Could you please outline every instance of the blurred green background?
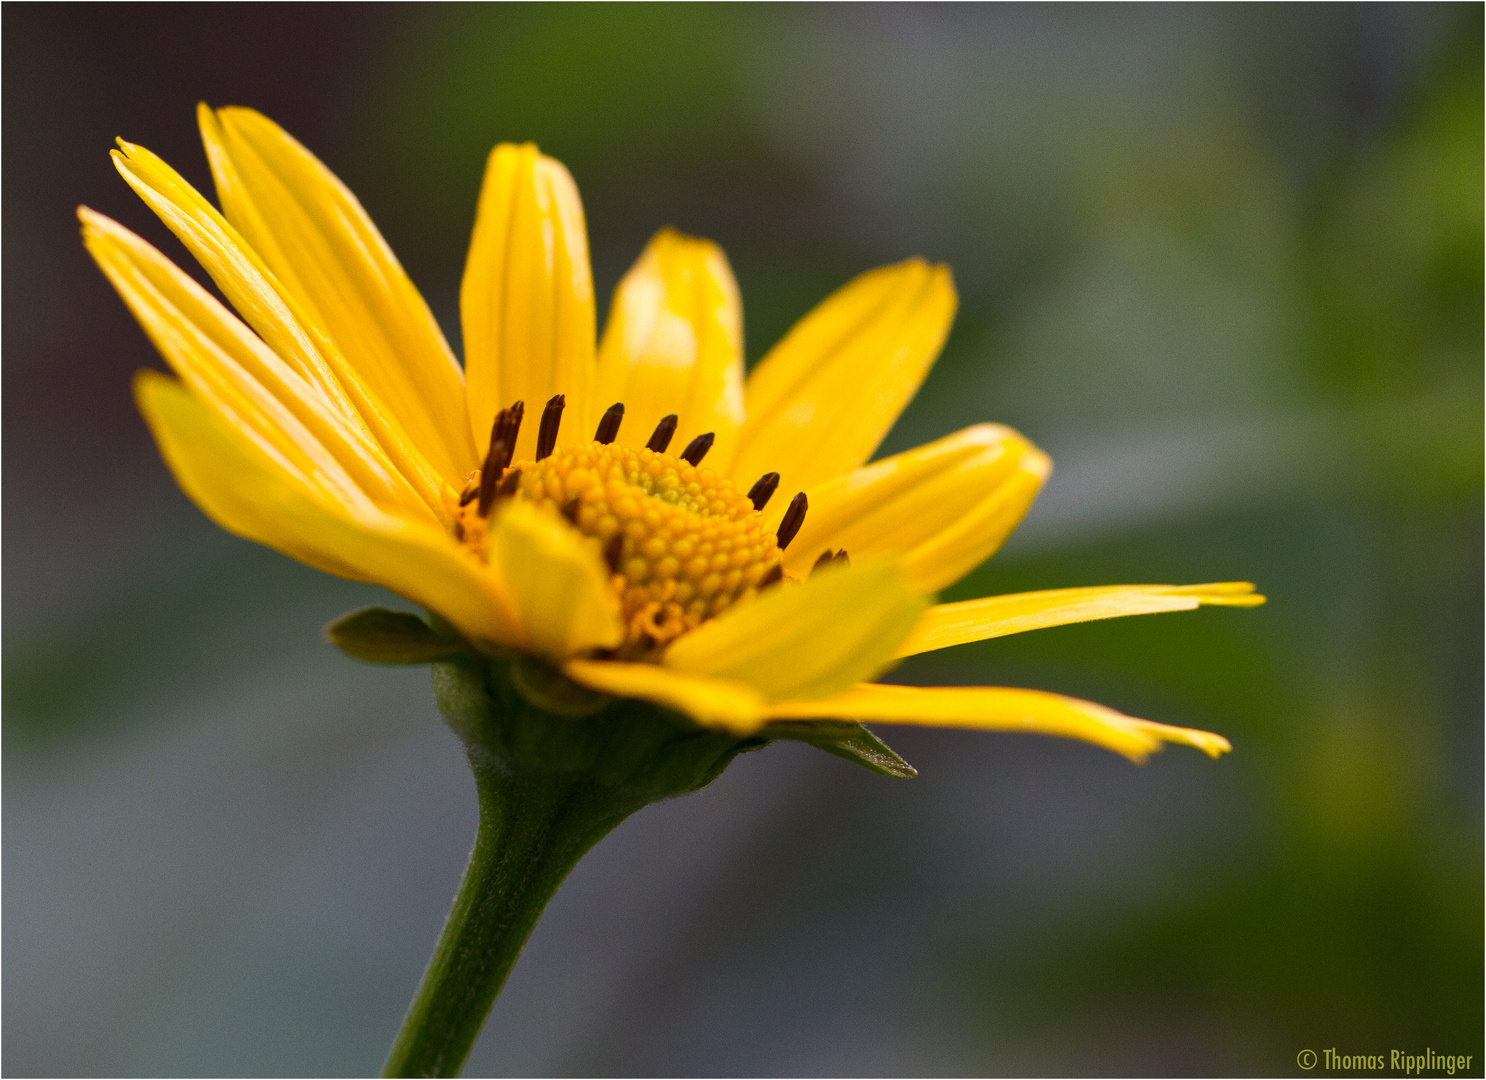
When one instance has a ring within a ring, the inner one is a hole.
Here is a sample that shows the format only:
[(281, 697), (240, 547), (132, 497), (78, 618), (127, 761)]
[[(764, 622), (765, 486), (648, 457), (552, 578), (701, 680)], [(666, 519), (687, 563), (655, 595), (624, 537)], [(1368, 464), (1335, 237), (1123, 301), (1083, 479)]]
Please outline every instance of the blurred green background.
[(322, 642), (325, 621), (386, 594), (323, 576), (214, 529), (175, 489), (128, 397), (131, 371), (160, 362), (78, 244), (73, 208), (84, 201), (185, 257), (108, 165), (115, 134), (146, 145), (207, 186), (191, 110), (196, 100), (261, 107), (307, 143), (359, 194), (450, 332), (483, 156), (498, 139), (532, 139), (569, 165), (583, 193), (602, 298), (654, 229), (667, 224), (722, 242), (742, 283), (750, 361), (826, 293), (860, 270), (918, 253), (954, 266), (962, 308), (945, 354), (884, 453), (990, 418), (1017, 426), (1051, 453), (1058, 469), (1011, 544), (946, 596), (1105, 583), (1252, 579), (1271, 603), (1048, 630), (916, 659), (896, 674), (904, 682), (1020, 684), (1090, 697), (1137, 715), (1226, 733), (1236, 750), (1219, 763), (1173, 748), (1141, 769), (1089, 746), (1032, 737), (881, 729), (922, 775), (895, 783), (797, 745), (745, 757), (703, 794), (642, 811), (601, 844), (561, 890), (497, 1004), (469, 1074), (1292, 1074), (1298, 1051), (1467, 1053), (1483, 1055), (1482, 343), (1482, 8), (1478, 6), (8, 6), (3, 16), (4, 1072), (13, 1075), (361, 1074), (378, 1069), (434, 941), (474, 831), (475, 797), (455, 739), (438, 722), (424, 672), (364, 669)]

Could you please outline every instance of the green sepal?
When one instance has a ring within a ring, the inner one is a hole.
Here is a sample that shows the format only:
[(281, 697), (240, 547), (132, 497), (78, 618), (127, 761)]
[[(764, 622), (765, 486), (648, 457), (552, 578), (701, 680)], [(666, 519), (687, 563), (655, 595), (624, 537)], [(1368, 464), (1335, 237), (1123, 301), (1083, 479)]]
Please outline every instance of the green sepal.
[(556, 715), (572, 718), (581, 718), (591, 716), (605, 709), (613, 700), (611, 696), (574, 683), (561, 672), (538, 659), (519, 653), (511, 657), (508, 673), (512, 687), (531, 705)]
[(435, 697), (443, 716), (475, 758), (499, 763), (503, 772), (578, 776), (607, 792), (614, 803), (632, 812), (645, 804), (695, 791), (711, 782), (738, 753), (766, 745), (767, 737), (743, 738), (698, 726), (688, 718), (646, 702), (603, 695), (574, 684), (539, 660), (518, 654), (492, 656), (469, 652), (437, 662), (432, 669)]
[(385, 664), (420, 664), (443, 660), (468, 650), (468, 646), (457, 637), (432, 626), (416, 615), (372, 606), (346, 615), (325, 627), (326, 638), (349, 656), (367, 662)]
[(858, 764), (880, 774), (897, 778), (913, 778), (918, 775), (916, 770), (860, 723), (844, 721), (786, 721), (772, 723), (764, 730), (769, 738), (801, 741)]

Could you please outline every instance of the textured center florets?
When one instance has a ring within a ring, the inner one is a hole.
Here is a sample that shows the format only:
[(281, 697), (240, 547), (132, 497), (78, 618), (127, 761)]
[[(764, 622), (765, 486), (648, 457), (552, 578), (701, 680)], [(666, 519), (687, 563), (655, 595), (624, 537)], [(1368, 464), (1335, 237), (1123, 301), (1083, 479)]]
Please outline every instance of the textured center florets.
[(559, 450), (537, 462), (515, 462), (512, 467), (521, 471), (514, 495), (556, 508), (594, 543), (612, 573), (611, 585), (621, 603), (629, 652), (662, 644), (753, 594), (760, 585), (778, 577), (782, 551), (750, 500), (708, 467), (697, 467), (669, 453), (596, 443)]

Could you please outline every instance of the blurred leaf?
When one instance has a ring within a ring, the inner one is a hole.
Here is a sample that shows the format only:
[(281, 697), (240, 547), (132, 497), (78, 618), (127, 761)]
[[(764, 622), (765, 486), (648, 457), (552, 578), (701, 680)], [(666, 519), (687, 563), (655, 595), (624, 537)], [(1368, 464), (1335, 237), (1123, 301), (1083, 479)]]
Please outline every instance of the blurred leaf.
[(321, 648), (316, 630), (330, 614), (386, 595), (377, 587), (338, 579), (313, 570), (275, 552), (228, 535), (204, 521), (191, 525), (160, 563), (170, 570), (150, 573), (140, 566), (120, 592), (43, 635), (36, 633), (7, 642), (3, 689), (5, 731), (17, 746), (34, 742), (61, 745), (70, 739), (145, 720), (159, 712), (159, 703), (211, 692), (228, 681), (264, 672)]

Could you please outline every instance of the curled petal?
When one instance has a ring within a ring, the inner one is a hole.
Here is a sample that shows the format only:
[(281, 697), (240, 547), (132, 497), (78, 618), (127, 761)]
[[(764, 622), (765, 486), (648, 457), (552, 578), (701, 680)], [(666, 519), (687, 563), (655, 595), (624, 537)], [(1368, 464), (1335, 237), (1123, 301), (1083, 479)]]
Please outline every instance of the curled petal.
[(719, 469), (735, 449), (735, 436), (744, 419), (742, 309), (736, 281), (720, 247), (666, 228), (657, 233), (617, 287), (599, 349), (597, 407), (619, 402), (626, 408), (618, 442), (637, 448), (643, 445), (663, 417), (674, 412), (680, 419), (674, 442), (683, 446), (708, 431), (717, 437), (710, 464)]
[[(823, 550), (845, 549), (853, 556), (895, 557), (913, 585), (926, 592), (944, 588), (991, 556), (1020, 521), (1051, 469), (1049, 459), (1013, 429), (985, 423), (860, 468), (807, 491), (810, 510), (785, 562), (794, 573), (805, 573)], [(772, 507), (775, 517), (784, 511)]]

